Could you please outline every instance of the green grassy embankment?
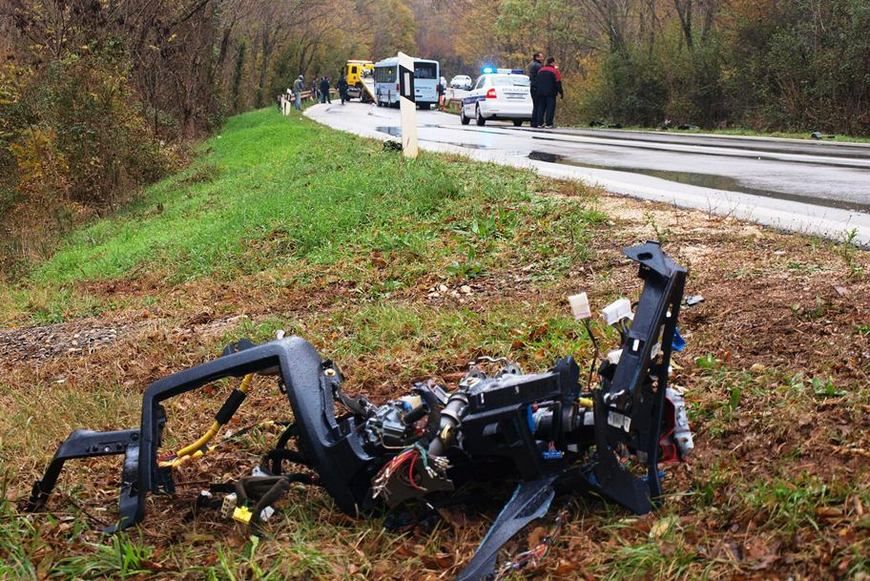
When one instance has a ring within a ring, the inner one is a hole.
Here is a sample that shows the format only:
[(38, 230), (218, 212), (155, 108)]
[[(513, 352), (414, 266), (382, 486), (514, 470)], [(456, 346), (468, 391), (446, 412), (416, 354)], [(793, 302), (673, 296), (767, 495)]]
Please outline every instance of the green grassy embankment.
[[(144, 526), (109, 539), (93, 531), (112, 519), (119, 466), (113, 459), (69, 466), (45, 515), (23, 516), (16, 509), (59, 442), (74, 427), (113, 428), (137, 425), (142, 388), (153, 380), (215, 356), (225, 344), (244, 336), (264, 341), (280, 328), (303, 336), (343, 368), (348, 393), (362, 392), (377, 402), (404, 392), (413, 379), (435, 376), (450, 384), (476, 354), (508, 356), (532, 371), (567, 353), (587, 362), (592, 350), (584, 332), (572, 321), (564, 298), (587, 289), (595, 309), (640, 289), (634, 268), (620, 258), (620, 247), (657, 236), (679, 261), (690, 266), (689, 293), (705, 295), (705, 303), (681, 315), (689, 350), (677, 357), (674, 382), (686, 389), (698, 449), (693, 463), (670, 470), (666, 484), (669, 495), (658, 513), (638, 518), (589, 498), (559, 501), (570, 517), (555, 548), (537, 572), (559, 577), (852, 576), (868, 570), (868, 372), (870, 292), (867, 254), (845, 245), (778, 233), (693, 212), (615, 198), (574, 183), (544, 180), (531, 173), (425, 153), (412, 163), (376, 144), (265, 109), (236, 117), (206, 144), (191, 168), (154, 186), (128, 209), (73, 233), (62, 249), (14, 287), (0, 291), (0, 362), (4, 371), (0, 384), (0, 466), (6, 498), (0, 505), (0, 576), (22, 578), (162, 575), (221, 579), (302, 576), (354, 578), (423, 577), (459, 572), (495, 514), (471, 508), (446, 512), (436, 528), (386, 533), (382, 518), (351, 520), (337, 513), (328, 497), (316, 489), (294, 489), (269, 527), (270, 537), (256, 543), (210, 510), (191, 516), (194, 499), (206, 482), (245, 475), (276, 435), (269, 425), (256, 428), (178, 472), (178, 496), (150, 498)], [(170, 403), (166, 446), (186, 443), (203, 431), (229, 388), (222, 384)], [(232, 429), (287, 417), (288, 405), (269, 378), (258, 378)], [(612, 341), (613, 335), (596, 321), (595, 332)]]

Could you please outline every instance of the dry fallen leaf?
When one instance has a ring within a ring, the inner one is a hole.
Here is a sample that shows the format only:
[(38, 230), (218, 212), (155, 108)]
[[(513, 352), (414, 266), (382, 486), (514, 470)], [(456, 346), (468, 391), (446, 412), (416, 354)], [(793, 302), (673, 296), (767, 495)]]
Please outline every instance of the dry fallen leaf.
[(826, 506), (820, 506), (815, 509), (816, 516), (823, 518), (838, 518), (843, 516), (843, 511), (840, 507)]
[(667, 535), (677, 524), (675, 518), (669, 517), (665, 517), (656, 521), (651, 528), (649, 534), (649, 539), (659, 539)]

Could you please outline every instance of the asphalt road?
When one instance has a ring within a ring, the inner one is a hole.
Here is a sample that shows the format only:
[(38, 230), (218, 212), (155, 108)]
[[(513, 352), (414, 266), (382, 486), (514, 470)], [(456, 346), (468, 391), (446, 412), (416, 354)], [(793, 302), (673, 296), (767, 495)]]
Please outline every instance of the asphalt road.
[[(618, 193), (728, 215), (784, 229), (840, 239), (853, 229), (858, 243), (870, 247), (870, 145), (766, 138), (609, 130), (586, 130), (574, 129), (534, 130), (491, 121), (483, 127), (461, 125), (457, 116), (433, 111), (418, 111), (417, 121), (420, 146), (424, 149), (462, 153), (476, 159), (529, 168), (552, 177), (580, 179)], [(314, 106), (305, 111), (308, 116), (331, 127), (378, 139), (399, 139), (399, 111), (351, 102), (343, 108), (340, 104)]]

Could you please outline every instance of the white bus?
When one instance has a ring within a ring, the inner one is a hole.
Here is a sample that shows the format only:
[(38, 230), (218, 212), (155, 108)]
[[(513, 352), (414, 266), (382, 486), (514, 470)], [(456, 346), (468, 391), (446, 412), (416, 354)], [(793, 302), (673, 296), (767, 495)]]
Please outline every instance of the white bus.
[[(440, 66), (438, 61), (414, 58), (415, 80), (415, 98), (418, 108), (428, 109), (439, 102), (436, 87), (440, 79)], [(378, 106), (398, 106), (399, 96), (398, 57), (392, 57), (376, 62), (374, 70), (375, 90)]]

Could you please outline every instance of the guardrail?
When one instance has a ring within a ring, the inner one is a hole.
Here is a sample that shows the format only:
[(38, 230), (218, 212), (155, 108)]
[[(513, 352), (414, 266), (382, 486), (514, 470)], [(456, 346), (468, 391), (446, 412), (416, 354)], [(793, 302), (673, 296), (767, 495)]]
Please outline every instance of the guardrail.
[[(289, 115), (293, 107), (295, 99), (295, 95), (291, 92), (286, 93), (281, 95), (279, 99), (279, 108), (284, 116)], [(307, 90), (300, 93), (302, 101), (305, 101), (309, 99), (316, 100), (315, 90)], [(334, 88), (330, 88), (330, 98), (337, 97), (339, 92)]]
[[(469, 91), (461, 89), (451, 88), (448, 87), (445, 93), (445, 97), (448, 109), (452, 112), (458, 112), (458, 108), (459, 104), (464, 97), (468, 95)], [(284, 116), (289, 115), (293, 107), (295, 97), (291, 91), (280, 96), (278, 106)], [(303, 101), (310, 99), (315, 101), (316, 97), (314, 90), (301, 91), (301, 97)], [(330, 94), (331, 98), (336, 98), (339, 92), (334, 88), (330, 88)]]

